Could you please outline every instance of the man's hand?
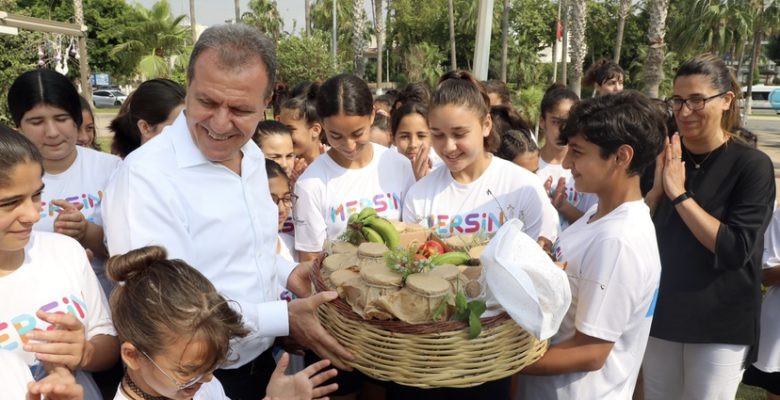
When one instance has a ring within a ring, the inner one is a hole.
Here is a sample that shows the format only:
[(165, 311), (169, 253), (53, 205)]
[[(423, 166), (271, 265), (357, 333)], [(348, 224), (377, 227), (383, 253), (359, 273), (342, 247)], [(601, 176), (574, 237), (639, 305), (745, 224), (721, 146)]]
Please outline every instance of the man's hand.
[(319, 386), (337, 375), (337, 370), (332, 368), (327, 370), (323, 370), (330, 365), (330, 360), (322, 360), (309, 366), (303, 370), (293, 375), (285, 375), (285, 371), (289, 363), (289, 355), (284, 353), (278, 363), (272, 375), (269, 383), (266, 389), (266, 400), (294, 400), (327, 399), (325, 396), (333, 392), (338, 389), (338, 385), (335, 383), (325, 386)]
[(288, 316), (290, 335), (302, 345), (312, 350), (321, 358), (331, 360), (337, 368), (348, 371), (353, 369), (343, 360), (352, 360), (354, 356), (333, 338), (321, 325), (316, 315), (316, 311), (319, 306), (339, 297), (336, 292), (330, 291), (315, 294), (309, 297), (294, 300), (288, 303)]
[(24, 345), (24, 351), (35, 352), (36, 358), (45, 363), (63, 365), (73, 371), (82, 367), (88, 346), (83, 325), (76, 317), (70, 314), (47, 313), (40, 310), (35, 314), (40, 319), (53, 325), (56, 329), (44, 331), (33, 331), (26, 334), (27, 338), (41, 343), (28, 343)]
[(44, 398), (47, 400), (82, 400), (84, 396), (84, 391), (82, 386), (77, 383), (72, 373), (66, 367), (58, 366), (53, 369), (45, 378), (37, 382), (29, 382), (28, 389), (27, 400), (40, 400)]
[(62, 209), (54, 221), (54, 232), (63, 234), (74, 238), (80, 242), (83, 240), (87, 232), (88, 222), (80, 210), (83, 208), (83, 204), (79, 203), (75, 204), (62, 200), (53, 200), (51, 204), (61, 207)]
[(298, 264), (293, 270), (289, 276), (287, 282), (287, 289), (294, 293), (298, 298), (302, 298), (310, 296), (312, 291), (312, 284), (310, 275), (312, 268), (312, 261), (305, 261)]

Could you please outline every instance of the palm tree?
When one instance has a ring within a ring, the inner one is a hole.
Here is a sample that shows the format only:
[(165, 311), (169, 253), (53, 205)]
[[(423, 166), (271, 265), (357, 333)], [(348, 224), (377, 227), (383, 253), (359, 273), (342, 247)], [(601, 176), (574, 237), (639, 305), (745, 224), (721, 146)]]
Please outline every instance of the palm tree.
[(236, 23), (240, 22), (241, 20), (240, 4), (240, 0), (234, 0), (235, 20)]
[(629, 12), (631, 4), (631, 0), (620, 0), (619, 6), (617, 32), (614, 50), (613, 55), (613, 61), (617, 64), (620, 60), (621, 51), (624, 33), (625, 22)]
[(353, 16), (352, 30), (353, 30), (352, 42), (354, 57), (354, 72), (358, 77), (363, 78), (365, 74), (365, 60), (364, 56), (365, 44), (364, 36), (365, 26), (364, 0), (352, 0)]
[(501, 72), (501, 81), (506, 82), (507, 80), (507, 63), (508, 41), (509, 27), (508, 23), (510, 7), (510, 0), (504, 0), (503, 9), (502, 21), (501, 34), (501, 62), (500, 66)]
[(448, 0), (448, 8), (449, 30), (450, 53), (451, 63), (451, 70), (457, 70), (456, 47), (455, 37), (454, 20), (454, 9), (453, 0)]
[(250, 0), (248, 6), (249, 12), (244, 13), (241, 18), (242, 22), (248, 25), (253, 26), (270, 37), (277, 43), (281, 34), (283, 24), (283, 20), (278, 10), (276, 1), (272, 0)]
[(311, 24), (310, 11), (310, 0), (305, 0), (304, 18), (305, 20), (305, 33), (307, 36), (310, 35)]
[(659, 87), (664, 78), (663, 65), (665, 49), (664, 39), (666, 31), (666, 20), (668, 8), (668, 0), (648, 0), (649, 23), (648, 32), (649, 47), (647, 51), (647, 55), (644, 67), (644, 92), (648, 97), (655, 98), (659, 98)]
[(377, 45), (377, 89), (381, 89), (382, 79), (383, 55), (383, 50), (385, 38), (383, 4), (383, 0), (372, 0), (374, 8), (374, 23)]
[(572, 64), (569, 73), (569, 88), (579, 96), (581, 92), (581, 80), (583, 72), (583, 65), (586, 52), (586, 40), (585, 36), (586, 28), (587, 6), (586, 0), (574, 0), (570, 2), (570, 16), (568, 28), (571, 33), (571, 58)]
[(752, 26), (753, 8), (745, 1), (701, 0), (690, 0), (680, 6), (686, 17), (676, 19), (674, 24), (669, 27), (670, 43), (675, 43), (675, 50), (682, 53), (699, 52), (703, 48), (715, 54), (723, 54), (728, 49), (736, 46), (732, 43), (736, 40), (743, 40), (752, 34)]
[(149, 79), (159, 77), (168, 77), (172, 71), (171, 66), (175, 64), (181, 66), (187, 62), (180, 55), (184, 52), (190, 31), (187, 27), (180, 25), (186, 16), (172, 17), (170, 6), (167, 0), (161, 0), (148, 9), (137, 3), (134, 6), (136, 21), (127, 24), (120, 33), (121, 43), (111, 50), (111, 56), (128, 60), (133, 64), (137, 65), (137, 72), (141, 74), (143, 79)]
[(194, 44), (197, 40), (196, 18), (195, 15), (195, 0), (189, 0), (190, 22), (190, 28), (192, 37), (192, 41)]

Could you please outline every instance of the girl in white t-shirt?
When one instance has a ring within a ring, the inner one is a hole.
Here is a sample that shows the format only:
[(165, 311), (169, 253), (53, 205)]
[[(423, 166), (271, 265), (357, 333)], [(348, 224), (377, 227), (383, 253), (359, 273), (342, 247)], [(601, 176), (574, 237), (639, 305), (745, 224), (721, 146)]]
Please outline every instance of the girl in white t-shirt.
[(431, 152), (431, 137), (427, 122), (428, 110), (427, 105), (419, 102), (412, 101), (404, 103), (392, 113), (391, 127), (393, 144), (397, 150), (411, 161), (416, 180), (418, 180), (425, 176), (433, 169), (442, 164), (442, 160), (437, 156), (435, 152)]
[(15, 79), (8, 93), (8, 107), (18, 130), (34, 143), (43, 157), (44, 174), (43, 179), (46, 186), (42, 196), (43, 209), (34, 229), (39, 231), (56, 232), (72, 237), (92, 253), (93, 268), (105, 292), (110, 293), (110, 285), (105, 276), (103, 265), (108, 254), (103, 239), (101, 204), (103, 193), (110, 177), (121, 161), (118, 157), (76, 145), (82, 120), (80, 97), (71, 82), (64, 76), (51, 70), (39, 69), (24, 73)]
[(101, 399), (100, 395), (91, 376), (84, 371), (106, 370), (117, 361), (118, 344), (108, 311), (105, 297), (89, 264), (84, 250), (71, 238), (54, 233), (33, 231), (33, 226), (40, 218), (43, 166), (44, 161), (35, 146), (28, 139), (0, 124), (0, 293), (4, 294), (0, 306), (0, 348), (15, 353), (31, 368), (36, 379), (40, 378), (54, 367), (63, 366), (75, 372), (78, 381), (86, 391), (86, 399)]
[(763, 388), (767, 391), (767, 400), (780, 400), (780, 314), (777, 310), (780, 310), (780, 208), (774, 212), (773, 217), (765, 234), (762, 281), (763, 285), (767, 287), (767, 291), (764, 297), (761, 309), (760, 331), (757, 361), (748, 367), (743, 378), (743, 383)]
[(558, 229), (557, 216), (538, 179), (530, 172), (508, 161), (496, 157), (491, 153), (497, 147), (499, 139), (496, 133), (492, 132), (487, 97), (480, 83), (469, 73), (462, 71), (455, 71), (444, 75), (433, 95), (428, 117), (433, 147), (445, 165), (434, 170), (411, 188), (405, 200), (403, 220), (408, 223), (418, 223), (434, 229), (441, 237), (468, 233), (494, 234), (507, 219), (516, 218), (523, 220), (525, 232), (535, 239), (542, 237), (551, 241), (557, 237)]
[(330, 78), (321, 85), (317, 99), (317, 112), (331, 148), (311, 164), (299, 178), (295, 186), (295, 193), (298, 197), (295, 209), (295, 247), (302, 261), (313, 259), (321, 252), (326, 239), (337, 239), (345, 230), (349, 216), (367, 207), (374, 207), (379, 215), (392, 219), (400, 219), (403, 199), (408, 189), (415, 181), (410, 161), (397, 152), (371, 142), (369, 132), (374, 116), (372, 95), (366, 83), (355, 75), (343, 74)]
[(296, 168), (300, 173), (315, 161), (325, 151), (320, 139), (323, 128), (317, 112), (316, 101), (320, 84), (315, 82), (308, 85), (303, 93), (288, 99), (282, 104), (278, 120), (290, 130), (294, 145), (294, 150), (297, 157)]
[[(124, 255), (112, 257), (107, 264), (108, 275), (114, 280), (123, 283), (112, 293), (110, 301), (112, 313), (118, 317), (114, 321), (121, 344), (121, 356), (127, 368), (114, 400), (139, 400), (161, 397), (180, 400), (222, 400), (227, 398), (220, 383), (213, 375), (213, 371), (230, 358), (230, 340), (245, 336), (250, 332), (242, 325), (242, 317), (202, 274), (181, 260), (169, 260), (163, 247), (151, 246), (133, 250)], [(302, 394), (299, 398), (322, 397), (336, 389), (333, 385), (319, 387), (322, 383), (336, 375), (335, 369), (319, 372), (329, 365), (329, 361), (321, 361), (292, 376), (283, 375), (289, 359), (283, 355), (266, 390), (266, 398), (286, 398), (293, 393)]]
[(583, 215), (597, 200), (596, 195), (576, 191), (571, 171), (562, 166), (568, 147), (559, 143), (559, 137), (561, 126), (566, 122), (570, 108), (580, 100), (576, 94), (561, 85), (555, 84), (548, 89), (542, 100), (539, 127), (544, 131), (545, 141), (540, 151), (539, 168), (536, 172), (543, 183), (553, 205), (559, 211), (561, 228), (564, 229)]

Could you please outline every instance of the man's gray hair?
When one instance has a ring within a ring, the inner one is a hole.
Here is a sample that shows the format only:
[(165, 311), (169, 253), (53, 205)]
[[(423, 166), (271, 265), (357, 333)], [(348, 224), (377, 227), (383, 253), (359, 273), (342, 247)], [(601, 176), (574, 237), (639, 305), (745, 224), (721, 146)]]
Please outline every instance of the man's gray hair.
[(268, 78), (268, 86), (264, 95), (271, 96), (275, 82), (276, 66), (275, 44), (258, 30), (243, 24), (223, 24), (210, 27), (203, 32), (195, 44), (190, 57), (187, 72), (188, 83), (194, 79), (196, 60), (206, 49), (213, 49), (217, 51), (217, 56), (220, 64), (228, 69), (233, 70), (248, 66), (253, 63), (259, 58), (263, 62)]

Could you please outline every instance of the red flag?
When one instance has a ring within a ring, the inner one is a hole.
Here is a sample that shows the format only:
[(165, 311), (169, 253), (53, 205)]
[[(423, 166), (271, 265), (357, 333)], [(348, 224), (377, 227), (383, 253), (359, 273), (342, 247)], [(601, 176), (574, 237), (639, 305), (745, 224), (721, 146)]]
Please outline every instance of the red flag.
[(559, 19), (556, 24), (556, 40), (561, 40), (562, 38), (562, 32), (563, 28), (561, 22), (561, 20)]

